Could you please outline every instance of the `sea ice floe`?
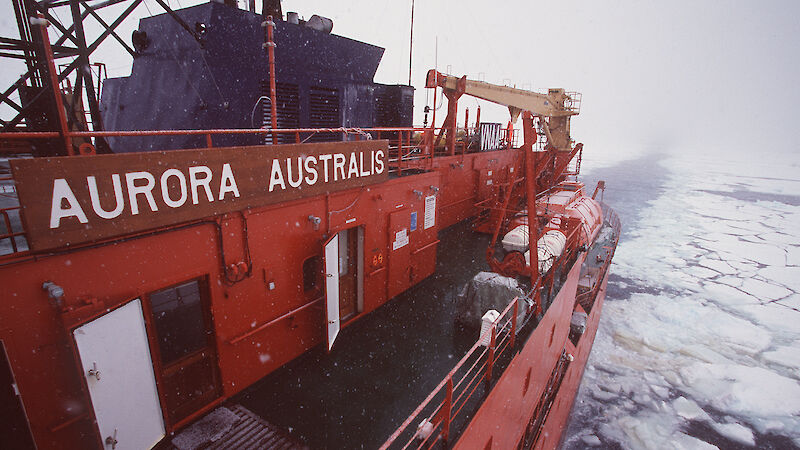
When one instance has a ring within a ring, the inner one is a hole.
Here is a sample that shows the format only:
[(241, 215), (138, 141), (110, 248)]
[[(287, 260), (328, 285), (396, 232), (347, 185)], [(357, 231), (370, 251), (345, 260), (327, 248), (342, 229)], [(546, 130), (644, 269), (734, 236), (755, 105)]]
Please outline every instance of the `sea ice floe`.
[(675, 298), (645, 294), (633, 294), (628, 301), (609, 302), (607, 314), (617, 314), (617, 322), (611, 324), (611, 334), (616, 342), (638, 352), (656, 352), (659, 357), (654, 363), (658, 367), (665, 361), (668, 369), (672, 368), (672, 361), (663, 359), (665, 352), (697, 354), (696, 345), (707, 346), (708, 351), (717, 353), (727, 358), (735, 358), (742, 353), (751, 355), (767, 348), (770, 342), (770, 333), (747, 321), (727, 313), (712, 305), (702, 305), (692, 298)]
[(716, 280), (713, 281), (703, 282), (704, 294), (708, 297), (710, 301), (719, 305), (750, 305), (759, 303), (756, 298), (738, 288), (723, 284)]
[(785, 247), (786, 257), (786, 265), (793, 266), (800, 266), (800, 246), (794, 245), (790, 245)]
[(800, 384), (795, 380), (784, 377), (761, 367), (751, 367), (742, 365), (695, 363), (681, 369), (680, 373), (684, 390), (692, 393), (692, 397), (700, 400), (727, 414), (766, 420), (773, 419), (786, 423), (781, 419), (786, 418), (800, 431), (800, 417), (791, 417), (800, 413)]
[(787, 245), (794, 244), (798, 242), (798, 236), (796, 231), (790, 234), (783, 232), (772, 232), (759, 235), (760, 238), (768, 242), (779, 244)]
[(800, 378), (800, 341), (794, 341), (793, 346), (785, 346), (779, 347), (774, 350), (764, 353), (762, 356), (766, 362), (777, 364), (794, 369), (794, 373), (795, 377)]
[(615, 425), (623, 432), (626, 439), (627, 447), (641, 449), (677, 449), (696, 450), (717, 449), (717, 447), (704, 441), (676, 430), (676, 425), (657, 414), (646, 412), (644, 413), (620, 418)]
[(670, 444), (666, 445), (660, 445), (656, 448), (673, 448), (677, 450), (705, 450), (720, 449), (716, 446), (708, 443), (704, 441), (681, 432), (677, 432), (676, 434), (670, 437)]
[(685, 273), (697, 279), (709, 279), (719, 275), (719, 272), (699, 265), (696, 265), (685, 268)]
[(718, 433), (732, 440), (746, 445), (753, 446), (755, 445), (755, 441), (753, 433), (749, 428), (737, 423), (729, 423), (723, 424), (717, 423), (713, 423), (712, 426)]
[(712, 421), (709, 415), (693, 401), (682, 396), (675, 399), (672, 403), (672, 405), (678, 415), (689, 420)]
[(698, 343), (685, 346), (680, 349), (681, 354), (709, 363), (729, 363), (732, 361), (710, 348), (705, 344)]
[(583, 443), (589, 446), (598, 446), (602, 444), (602, 442), (597, 436), (593, 435), (585, 435), (581, 437), (581, 439)]
[(741, 255), (717, 251), (715, 253), (726, 260), (729, 264), (737, 270), (739, 276), (751, 276), (758, 272), (759, 266), (757, 263), (750, 261), (745, 261), (741, 259)]
[(750, 277), (752, 278), (745, 278), (741, 286), (741, 289), (757, 298), (762, 302), (780, 299), (789, 296), (792, 292), (792, 291), (784, 287), (762, 280)]
[(777, 302), (773, 303), (760, 305), (736, 305), (732, 307), (733, 310), (745, 317), (750, 321), (759, 325), (775, 334), (779, 333), (786, 334), (800, 338), (800, 311), (788, 308), (778, 303), (782, 302)]
[(728, 263), (719, 259), (715, 259), (704, 257), (699, 260), (698, 263), (699, 265), (707, 268), (712, 270), (718, 274), (733, 274), (737, 273), (736, 269), (735, 269)]
[(629, 298), (608, 298), (590, 360), (595, 370), (585, 372), (576, 410), (601, 411), (579, 427), (567, 449), (587, 446), (577, 436), (599, 436), (603, 443), (617, 442), (624, 448), (715, 448), (702, 435), (687, 431), (687, 422), (698, 421), (708, 424), (707, 432), (736, 442), (750, 446), (769, 432), (800, 442), (800, 229), (800, 206), (768, 194), (793, 195), (800, 191), (796, 167), (754, 164), (764, 178), (752, 174), (753, 166), (726, 162), (722, 166), (667, 159), (662, 164), (672, 174), (657, 196), (639, 211), (636, 227), (624, 231), (611, 271), (626, 284), (620, 291)]
[(759, 270), (758, 274), (765, 279), (775, 283), (777, 283), (795, 292), (800, 292), (800, 267), (779, 267), (771, 266)]
[(717, 251), (724, 251), (733, 254), (738, 254), (740, 259), (748, 260), (756, 263), (760, 265), (781, 266), (785, 264), (786, 258), (786, 253), (782, 246), (774, 244), (762, 244), (743, 241), (739, 239), (729, 239), (727, 238), (722, 241), (713, 243), (713, 248)]
[(741, 288), (743, 284), (744, 280), (737, 276), (723, 276), (716, 279), (715, 278), (715, 282), (736, 288)]
[(794, 310), (795, 311), (800, 312), (800, 294), (795, 293), (790, 296), (779, 301), (774, 303), (785, 306)]

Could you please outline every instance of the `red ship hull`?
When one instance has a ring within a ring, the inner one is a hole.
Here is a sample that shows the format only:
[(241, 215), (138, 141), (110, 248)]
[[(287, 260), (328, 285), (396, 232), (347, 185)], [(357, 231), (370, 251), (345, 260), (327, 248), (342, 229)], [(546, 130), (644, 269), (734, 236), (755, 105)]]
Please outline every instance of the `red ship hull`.
[(557, 395), (545, 415), (545, 419), (535, 443), (535, 449), (556, 449), (561, 441), (566, 425), (596, 334), (605, 295), (608, 273), (603, 280), (586, 324), (586, 330), (576, 347), (568, 338), (570, 318), (572, 313), (580, 269), (580, 260), (573, 268), (561, 292), (551, 306), (527, 342), (501, 377), (455, 446), (462, 449), (516, 448), (524, 441), (537, 409), (537, 404), (544, 395), (555, 366), (563, 351), (574, 356), (557, 388)]
[[(25, 412), (19, 415), (23, 424), (27, 421), (38, 448), (87, 448), (103, 445), (95, 426), (96, 414), (89, 390), (94, 380), (86, 375), (73, 334), (81, 327), (102, 318), (135, 299), (140, 299), (166, 433), (177, 430), (324, 340), (324, 291), (319, 279), (307, 280), (306, 261), (321, 255), (326, 237), (353, 230), (361, 230), (359, 249), (361, 269), (352, 287), (363, 294), (350, 296), (351, 312), (347, 318), (342, 298), (342, 326), (347, 326), (434, 273), (438, 231), (474, 215), (476, 202), (488, 180), (503, 181), (518, 149), (435, 158), (432, 171), (391, 179), (382, 183), (306, 198), (132, 234), (102, 242), (44, 252), (21, 252), (0, 258), (0, 283), (2, 291), (0, 336)], [(207, 339), (201, 347), (176, 360), (166, 361), (155, 301), (160, 292), (190, 282), (198, 284)], [(393, 250), (392, 244), (398, 231), (409, 228), (409, 215), (416, 210), (420, 219), (416, 231), (408, 231), (408, 245)], [(436, 195), (435, 224), (424, 229), (425, 196)], [(48, 280), (63, 289), (63, 296), (55, 301), (42, 286)], [(188, 397), (177, 394), (193, 386), (202, 394)], [(322, 218), (316, 229), (309, 215)], [(253, 267), (249, 276), (244, 267), (249, 259)], [(126, 337), (117, 335), (110, 338), (124, 343)], [(316, 279), (318, 267), (310, 271)], [(241, 278), (231, 284), (230, 276)]]

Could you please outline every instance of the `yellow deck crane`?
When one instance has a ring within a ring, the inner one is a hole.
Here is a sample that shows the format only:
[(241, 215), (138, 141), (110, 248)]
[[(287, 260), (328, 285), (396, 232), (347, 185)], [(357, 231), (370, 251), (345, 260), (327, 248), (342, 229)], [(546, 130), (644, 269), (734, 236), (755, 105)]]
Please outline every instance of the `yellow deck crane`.
[[(529, 242), (538, 242), (539, 232), (536, 217), (536, 197), (562, 180), (570, 161), (582, 150), (582, 144), (575, 144), (570, 135), (570, 118), (579, 113), (581, 95), (576, 93), (568, 93), (563, 89), (549, 89), (547, 94), (540, 93), (468, 79), (464, 76), (460, 78), (431, 70), (427, 73), (426, 88), (441, 87), (448, 100), (448, 112), (438, 139), (446, 132), (449, 153), (454, 155), (456, 127), (457, 102), (461, 95), (465, 94), (508, 107), (513, 123), (522, 113), (524, 142), (521, 146), (520, 166), (524, 166), (524, 171), (515, 170), (515, 175), (504, 191), (498, 190), (496, 199), (484, 206), (490, 213), (484, 230), (491, 230), (493, 237), (487, 252), (487, 260), (494, 271), (500, 273), (528, 273), (535, 288), (539, 279), (538, 270), (531, 270), (530, 267), (538, 267), (535, 252), (531, 252), (530, 266), (526, 268), (524, 263), (509, 261), (500, 262), (494, 258), (494, 249), (499, 233), (506, 223), (514, 204), (524, 204), (529, 218)], [(535, 151), (538, 134), (534, 125), (534, 118), (538, 119), (539, 128), (547, 138), (542, 151)], [(537, 288), (534, 301), (540, 306)]]
[(447, 149), (454, 148), (457, 101), (460, 96), (465, 94), (508, 107), (512, 122), (516, 122), (522, 111), (529, 111), (532, 115), (540, 118), (540, 127), (547, 137), (548, 143), (560, 151), (571, 151), (573, 142), (570, 137), (570, 118), (579, 113), (581, 95), (577, 93), (568, 93), (563, 89), (549, 89), (547, 94), (540, 93), (468, 79), (464, 76), (460, 78), (441, 73), (433, 69), (428, 71), (426, 81), (426, 88), (442, 87), (448, 102), (448, 112), (443, 125), (443, 133), (447, 133)]

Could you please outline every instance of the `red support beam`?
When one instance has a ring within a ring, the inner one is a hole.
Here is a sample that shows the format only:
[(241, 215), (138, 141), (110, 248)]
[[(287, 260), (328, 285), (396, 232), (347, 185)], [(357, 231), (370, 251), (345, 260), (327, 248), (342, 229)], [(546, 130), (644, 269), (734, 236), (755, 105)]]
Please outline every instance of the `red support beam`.
[[(536, 159), (533, 149), (536, 138), (536, 133), (533, 127), (533, 115), (526, 110), (523, 114), (523, 123), (524, 143), (522, 147), (526, 160), (525, 168), (526, 172), (526, 187), (529, 239), (531, 278), (531, 285), (536, 287), (539, 274), (538, 253), (537, 249), (538, 237), (538, 221), (536, 207), (536, 199), (537, 191), (536, 180), (539, 169), (536, 165)], [(538, 291), (536, 295), (538, 298)]]
[(73, 148), (61, 91), (60, 90), (58, 78), (56, 71), (52, 50), (49, 40), (49, 36), (46, 29), (49, 23), (42, 14), (38, 14), (38, 23), (36, 24), (39, 28), (46, 58), (49, 77), (55, 100), (58, 113), (60, 132), (63, 139), (67, 155), (73, 156), (75, 154)]

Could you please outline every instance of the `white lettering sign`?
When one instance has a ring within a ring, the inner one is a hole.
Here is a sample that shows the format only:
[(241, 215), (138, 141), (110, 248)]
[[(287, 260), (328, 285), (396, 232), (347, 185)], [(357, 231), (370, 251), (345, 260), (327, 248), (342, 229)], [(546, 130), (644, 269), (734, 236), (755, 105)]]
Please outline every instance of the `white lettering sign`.
[(424, 229), (429, 229), (435, 225), (435, 218), (436, 196), (432, 195), (425, 198), (424, 223)]
[[(126, 196), (131, 215), (137, 215), (146, 210), (154, 212), (159, 211), (159, 199), (169, 208), (179, 208), (187, 201), (190, 190), (193, 204), (210, 203), (240, 196), (239, 190), (230, 163), (222, 166), (217, 198), (212, 193), (217, 184), (212, 183), (215, 177), (211, 169), (206, 166), (192, 166), (188, 168), (188, 184), (186, 175), (178, 169), (170, 168), (160, 174), (158, 184), (154, 174), (146, 170), (124, 173), (125, 182), (123, 186), (121, 174), (111, 174), (114, 203), (113, 209), (107, 209), (99, 202), (102, 197), (96, 176), (87, 176), (85, 187), (88, 191), (92, 210), (99, 218), (107, 220), (113, 219), (121, 215), (126, 206)], [(65, 178), (54, 179), (50, 216), (50, 229), (60, 228), (62, 219), (70, 217), (77, 218), (80, 223), (88, 223), (88, 217), (78, 201), (71, 186)], [(170, 179), (179, 190), (179, 194), (171, 194), (169, 189)], [(153, 190), (160, 191), (160, 196), (155, 196)]]
[(369, 153), (369, 157), (366, 161), (363, 153), (350, 152), (349, 154), (340, 153), (324, 154), (318, 156), (296, 157), (273, 160), (270, 173), (269, 192), (287, 189), (287, 181), (289, 188), (302, 189), (303, 185), (313, 186), (321, 176), (323, 183), (342, 181), (381, 174), (385, 171), (385, 154), (382, 149)]
[(393, 250), (396, 250), (405, 246), (409, 243), (409, 237), (407, 233), (407, 229), (405, 228), (395, 233), (395, 239), (393, 243)]

